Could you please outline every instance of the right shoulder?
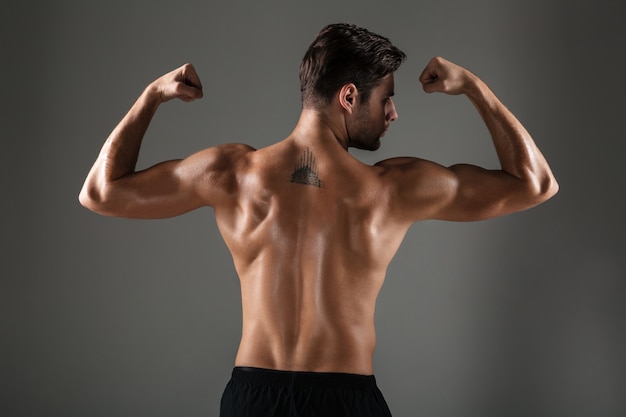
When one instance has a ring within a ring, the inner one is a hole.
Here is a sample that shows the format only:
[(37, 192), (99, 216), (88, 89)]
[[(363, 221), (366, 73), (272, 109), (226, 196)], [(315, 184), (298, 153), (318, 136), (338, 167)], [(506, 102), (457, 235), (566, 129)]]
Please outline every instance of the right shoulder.
[(453, 172), (447, 168), (429, 160), (411, 157), (402, 157), (384, 160), (374, 165), (380, 169), (379, 174), (390, 197), (391, 216), (402, 222), (410, 223), (421, 220), (436, 217), (436, 213), (444, 206), (453, 200), (457, 186), (457, 180)]

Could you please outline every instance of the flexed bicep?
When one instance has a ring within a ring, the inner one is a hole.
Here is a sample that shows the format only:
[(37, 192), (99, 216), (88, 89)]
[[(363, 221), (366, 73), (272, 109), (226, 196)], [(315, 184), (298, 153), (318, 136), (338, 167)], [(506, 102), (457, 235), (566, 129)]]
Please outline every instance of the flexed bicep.
[(130, 218), (162, 218), (176, 216), (200, 207), (202, 203), (194, 191), (189, 176), (185, 172), (183, 160), (173, 160), (160, 163), (147, 169), (131, 173), (113, 181), (109, 181), (95, 189), (91, 193), (87, 190), (89, 197), (84, 199), (83, 204), (93, 211), (103, 215)]
[(92, 210), (104, 215), (131, 218), (163, 218), (176, 216), (204, 206), (216, 206), (224, 203), (236, 192), (236, 173), (237, 161), (253, 148), (240, 145), (222, 145), (198, 152), (184, 159), (163, 162), (144, 170), (131, 173), (113, 181), (109, 181), (95, 189), (93, 195), (85, 200), (85, 205)]
[(394, 192), (396, 212), (403, 219), (413, 221), (424, 219), (436, 219), (460, 221), (471, 221), (497, 217), (536, 206), (555, 195), (558, 190), (558, 185), (550, 167), (528, 132), (515, 116), (506, 108), (482, 80), (468, 70), (440, 57), (431, 59), (418, 79), (427, 93), (438, 92), (449, 94), (465, 94), (475, 106), (489, 131), (500, 163), (500, 170), (491, 170), (468, 164), (462, 164), (445, 167), (432, 162), (414, 158), (402, 158), (398, 160), (383, 161), (380, 165), (387, 168)]
[(449, 190), (449, 198), (446, 204), (442, 204), (431, 216), (435, 219), (457, 221), (477, 221), (501, 216), (527, 209), (542, 201), (532, 201), (525, 190), (527, 183), (501, 170), (491, 170), (468, 164), (457, 164), (446, 169), (454, 179), (454, 187)]
[(378, 164), (387, 168), (386, 176), (392, 190), (392, 214), (402, 221), (414, 222), (429, 219), (456, 221), (476, 221), (500, 216), (532, 207), (541, 201), (531, 201), (525, 189), (526, 183), (502, 170), (489, 170), (474, 165), (462, 164), (445, 167), (433, 162), (417, 158), (398, 158)]

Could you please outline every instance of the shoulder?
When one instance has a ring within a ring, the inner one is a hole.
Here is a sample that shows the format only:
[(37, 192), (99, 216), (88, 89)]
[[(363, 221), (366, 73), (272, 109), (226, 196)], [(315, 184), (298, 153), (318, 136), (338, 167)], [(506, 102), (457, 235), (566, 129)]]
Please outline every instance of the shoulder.
[(232, 163), (244, 158), (249, 153), (256, 151), (256, 149), (246, 144), (232, 143), (234, 144), (224, 144), (202, 150), (192, 155), (188, 158), (211, 169), (226, 168), (232, 168)]
[(184, 176), (192, 183), (197, 192), (202, 195), (213, 205), (217, 202), (222, 201), (229, 196), (233, 196), (237, 191), (239, 173), (243, 171), (247, 165), (248, 155), (256, 151), (253, 147), (243, 144), (224, 144), (202, 150), (186, 158), (180, 166)]
[(422, 219), (429, 218), (434, 210), (450, 201), (453, 197), (458, 184), (456, 176), (452, 170), (437, 163), (424, 159), (412, 157), (399, 157), (381, 161), (374, 165), (380, 169), (379, 174), (389, 192), (392, 204), (396, 215), (403, 219), (413, 222)]
[(184, 164), (185, 169), (190, 169), (197, 175), (206, 175), (211, 176), (215, 175), (236, 174), (245, 160), (247, 155), (255, 151), (253, 147), (243, 144), (224, 144), (202, 150), (192, 155), (185, 159)]
[[(374, 166), (380, 168), (380, 175), (389, 179), (396, 183), (396, 180), (426, 181), (449, 180), (453, 175), (450, 169), (432, 161), (414, 157), (395, 157), (378, 162)], [(404, 182), (400, 181), (400, 185)]]

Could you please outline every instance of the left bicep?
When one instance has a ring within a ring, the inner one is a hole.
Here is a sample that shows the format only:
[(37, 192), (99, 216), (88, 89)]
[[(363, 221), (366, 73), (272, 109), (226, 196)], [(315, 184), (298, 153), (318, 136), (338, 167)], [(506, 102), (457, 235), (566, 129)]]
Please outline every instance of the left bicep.
[(160, 163), (145, 170), (132, 173), (113, 182), (110, 186), (111, 206), (114, 210), (108, 214), (120, 217), (141, 218), (164, 218), (176, 216), (204, 206), (214, 206), (223, 203), (232, 196), (235, 183), (234, 163), (239, 153), (234, 147), (216, 147), (204, 150), (181, 160), (173, 160)]
[(193, 173), (190, 169), (188, 160), (173, 160), (160, 163), (147, 169), (129, 174), (112, 182), (109, 186), (110, 190), (107, 197), (109, 210), (108, 214), (118, 217), (137, 218), (163, 218), (176, 216), (192, 210), (203, 205), (193, 185), (194, 180)]

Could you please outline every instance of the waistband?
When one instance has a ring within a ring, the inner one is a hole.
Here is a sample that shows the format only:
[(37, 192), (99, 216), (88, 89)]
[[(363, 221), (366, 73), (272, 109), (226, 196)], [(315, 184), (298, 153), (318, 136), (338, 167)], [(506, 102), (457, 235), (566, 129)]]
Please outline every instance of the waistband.
[(234, 367), (232, 374), (232, 381), (237, 383), (258, 384), (278, 386), (336, 387), (339, 388), (361, 388), (376, 387), (376, 381), (374, 375), (364, 375), (344, 373), (320, 372), (284, 371), (250, 367)]

